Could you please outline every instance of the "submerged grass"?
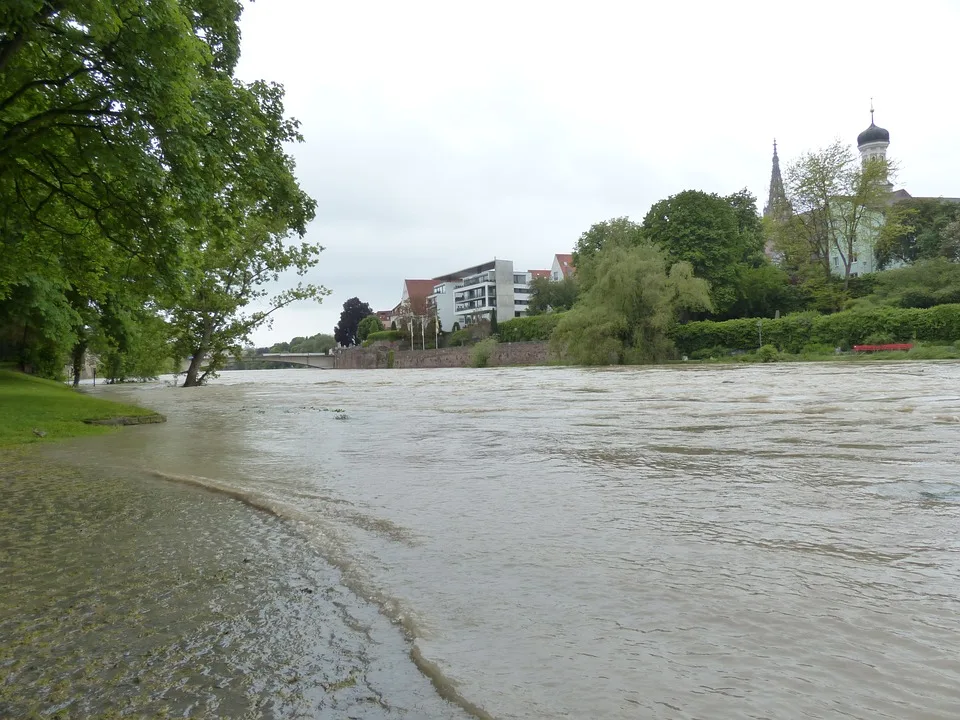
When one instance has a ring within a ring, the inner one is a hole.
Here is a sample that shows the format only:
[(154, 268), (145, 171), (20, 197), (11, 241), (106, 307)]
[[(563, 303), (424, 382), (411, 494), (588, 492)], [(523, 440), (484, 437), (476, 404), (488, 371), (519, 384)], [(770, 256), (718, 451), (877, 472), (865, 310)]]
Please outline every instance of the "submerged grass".
[(0, 448), (27, 443), (54, 440), (77, 436), (102, 434), (112, 430), (108, 427), (85, 424), (84, 420), (101, 420), (118, 417), (139, 417), (156, 415), (151, 410), (133, 405), (123, 404), (86, 395), (60, 383), (6, 370), (0, 370)]

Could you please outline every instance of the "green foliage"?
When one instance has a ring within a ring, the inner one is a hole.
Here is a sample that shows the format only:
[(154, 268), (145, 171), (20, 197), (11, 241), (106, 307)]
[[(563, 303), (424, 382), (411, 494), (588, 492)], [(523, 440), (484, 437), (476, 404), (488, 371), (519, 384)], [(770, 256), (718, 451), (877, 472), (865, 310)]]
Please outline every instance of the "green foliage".
[(896, 203), (887, 211), (887, 221), (873, 251), (881, 268), (895, 262), (911, 263), (943, 257), (953, 261), (960, 260), (956, 253), (956, 246), (952, 241), (953, 227), (960, 219), (960, 203), (939, 198), (907, 198)]
[[(458, 329), (450, 334), (447, 342), (448, 346), (463, 346), (469, 344), (473, 338), (471, 332), (467, 329)], [(457, 323), (453, 324), (456, 328)], [(506, 326), (508, 323), (504, 323)]]
[(366, 347), (376, 342), (384, 341), (389, 342), (394, 342), (402, 340), (405, 336), (402, 332), (394, 330), (379, 330), (381, 331), (372, 332), (368, 334), (364, 343), (362, 344)]
[(637, 246), (643, 242), (643, 234), (640, 225), (632, 221), (627, 217), (620, 217), (594, 224), (577, 239), (572, 258), (577, 270), (577, 274), (581, 289), (586, 290), (594, 281), (596, 256), (605, 248), (618, 246), (627, 248)]
[(382, 323), (376, 315), (369, 315), (359, 322), (357, 329), (357, 339), (362, 342), (367, 339), (370, 334), (380, 332), (384, 330)]
[(547, 277), (534, 278), (530, 284), (531, 290), (527, 311), (529, 315), (538, 315), (550, 312), (561, 312), (572, 308), (579, 296), (579, 286), (576, 276), (567, 276), (558, 281), (554, 281)]
[(393, 369), (395, 362), (395, 353), (392, 349), (388, 351), (387, 356), (386, 364), (388, 369)]
[[(847, 348), (857, 344), (865, 344), (869, 337), (882, 337), (892, 342), (932, 341), (951, 342), (960, 336), (960, 303), (924, 309), (881, 308), (869, 311), (854, 310), (825, 315), (809, 312), (792, 314), (776, 319), (764, 319), (762, 329), (764, 341), (787, 353), (801, 353), (812, 345)], [(743, 350), (756, 349), (758, 342), (757, 320), (753, 319), (737, 319), (722, 322), (700, 321), (674, 327), (669, 333), (680, 352), (691, 356), (700, 349), (720, 347)]]
[(736, 290), (737, 296), (735, 301), (726, 314), (731, 317), (771, 317), (778, 311), (782, 314), (802, 310), (810, 296), (801, 288), (790, 283), (789, 275), (782, 269), (765, 260), (754, 266), (743, 263), (737, 266)]
[(471, 349), (470, 356), (471, 366), (475, 368), (480, 368), (487, 367), (491, 358), (497, 347), (497, 342), (493, 337), (489, 337), (475, 344)]
[(498, 335), (500, 342), (516, 342), (545, 341), (549, 340), (554, 330), (562, 317), (564, 313), (552, 313), (544, 315), (539, 315), (516, 318), (500, 323)]
[(647, 241), (632, 247), (614, 245), (603, 248), (595, 258), (595, 279), (572, 310), (565, 313), (552, 334), (551, 343), (555, 352), (561, 359), (578, 364), (607, 364), (629, 362), (653, 362), (665, 359), (672, 354), (673, 346), (666, 333), (675, 322), (679, 312), (710, 309), (709, 291), (706, 281), (694, 277), (691, 266), (684, 262), (668, 266), (665, 252)]
[[(315, 206), (298, 186), (284, 145), (301, 140), (296, 123), (283, 115), (283, 88), (262, 82), (241, 83), (232, 76), (239, 52), (239, 0), (205, 0), (201, 2), (122, 0), (64, 0), (60, 2), (17, 2), (0, 13), (0, 252), (0, 336), (32, 312), (24, 299), (33, 294), (34, 278), (42, 278), (47, 309), (70, 307), (74, 318), (64, 333), (50, 312), (32, 315), (22, 329), (34, 355), (44, 355), (47, 375), (69, 355), (79, 360), (89, 344), (108, 354), (107, 362), (121, 375), (145, 361), (118, 358), (142, 345), (130, 328), (142, 324), (170, 330), (176, 354), (198, 358), (184, 384), (198, 384), (277, 309), (297, 300), (319, 300), (324, 288), (302, 284), (271, 297), (263, 288), (289, 269), (301, 274), (317, 263), (318, 245), (288, 243), (291, 232), (302, 238)], [(44, 346), (43, 338), (58, 337), (60, 347)], [(163, 325), (147, 322), (146, 314), (168, 321)], [(244, 310), (256, 300), (259, 310)], [(209, 358), (203, 375), (199, 364)]]
[(334, 331), (334, 337), (339, 344), (346, 347), (354, 346), (360, 343), (357, 333), (360, 322), (367, 317), (373, 315), (373, 311), (368, 304), (355, 297), (344, 302), (339, 322)]
[(745, 190), (728, 198), (689, 189), (656, 203), (645, 216), (642, 227), (644, 236), (664, 249), (670, 262), (686, 261), (693, 267), (694, 274), (710, 283), (710, 294), (715, 314), (725, 315), (738, 300), (740, 281), (738, 270), (741, 265), (761, 262), (763, 242), (760, 221), (756, 211), (755, 199)]
[(943, 304), (960, 303), (960, 265), (941, 257), (921, 260), (912, 265), (871, 275), (872, 292), (855, 305), (862, 307), (884, 305), (907, 308), (925, 308)]
[(760, 362), (766, 363), (778, 361), (780, 354), (777, 348), (769, 343), (759, 348), (757, 352), (757, 356)]
[(460, 321), (455, 321), (453, 324), (451, 331), (455, 333), (456, 332), (461, 330), (461, 326), (459, 322)]
[(325, 353), (337, 346), (333, 335), (325, 333), (318, 333), (312, 336), (306, 337), (301, 336), (295, 337), (290, 341), (275, 344), (267, 351), (273, 353), (281, 353), (285, 352), (296, 353)]

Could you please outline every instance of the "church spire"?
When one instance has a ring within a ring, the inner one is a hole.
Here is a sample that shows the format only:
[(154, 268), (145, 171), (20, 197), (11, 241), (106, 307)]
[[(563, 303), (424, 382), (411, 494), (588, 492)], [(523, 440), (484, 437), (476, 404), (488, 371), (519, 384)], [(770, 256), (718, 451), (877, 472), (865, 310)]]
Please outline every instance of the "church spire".
[(776, 218), (782, 217), (788, 207), (781, 174), (776, 140), (774, 138), (773, 148), (772, 169), (768, 200), (763, 213), (764, 217), (772, 216)]

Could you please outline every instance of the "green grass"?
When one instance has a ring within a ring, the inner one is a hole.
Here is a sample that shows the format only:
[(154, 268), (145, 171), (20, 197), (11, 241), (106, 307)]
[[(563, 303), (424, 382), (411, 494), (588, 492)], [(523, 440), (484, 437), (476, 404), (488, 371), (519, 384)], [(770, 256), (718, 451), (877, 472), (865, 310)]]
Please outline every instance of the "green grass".
[[(0, 370), (0, 447), (8, 447), (33, 442), (44, 442), (76, 436), (101, 434), (115, 430), (115, 428), (83, 424), (85, 419), (104, 419), (121, 416), (142, 416), (155, 414), (151, 410), (132, 405), (123, 404), (89, 396), (60, 383), (6, 370)], [(45, 433), (43, 439), (37, 436), (35, 429)]]

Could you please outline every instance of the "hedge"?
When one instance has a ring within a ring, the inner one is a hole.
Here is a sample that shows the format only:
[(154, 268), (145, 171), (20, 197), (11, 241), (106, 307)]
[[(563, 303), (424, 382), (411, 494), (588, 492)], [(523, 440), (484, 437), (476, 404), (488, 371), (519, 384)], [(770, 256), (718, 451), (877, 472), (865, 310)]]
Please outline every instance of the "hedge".
[(681, 354), (690, 355), (697, 351), (712, 348), (725, 348), (731, 350), (752, 350), (759, 346), (758, 322), (762, 322), (763, 344), (770, 344), (787, 353), (799, 353), (807, 345), (824, 345), (847, 348), (855, 344), (861, 344), (870, 336), (888, 337), (891, 342), (904, 342), (913, 340), (954, 342), (960, 339), (960, 304), (948, 304), (925, 309), (884, 308), (868, 311), (854, 310), (825, 315), (809, 312), (792, 314), (776, 319), (745, 318), (722, 322), (706, 321), (694, 322), (674, 327), (670, 334)]
[(363, 344), (368, 345), (376, 341), (396, 341), (401, 339), (403, 335), (400, 331), (394, 330), (383, 330), (369, 333)]
[(500, 342), (545, 341), (549, 339), (553, 331), (563, 314), (564, 313), (550, 313), (548, 314), (516, 318), (499, 323), (497, 334)]

